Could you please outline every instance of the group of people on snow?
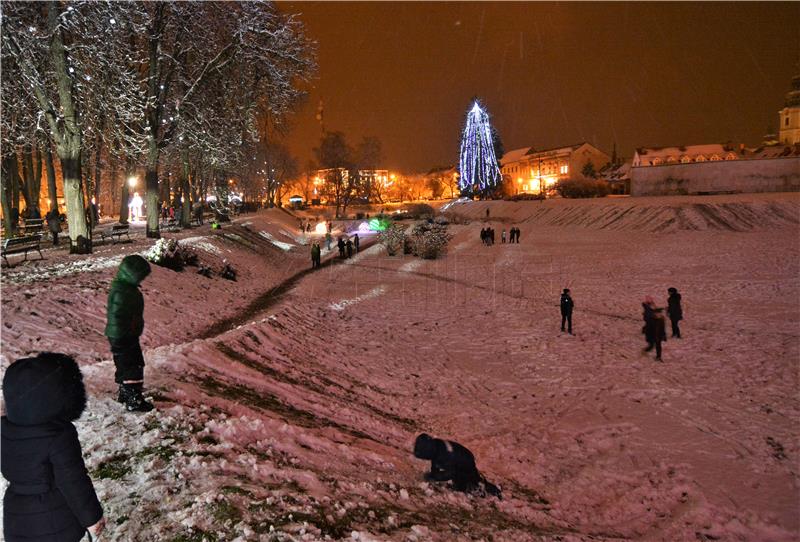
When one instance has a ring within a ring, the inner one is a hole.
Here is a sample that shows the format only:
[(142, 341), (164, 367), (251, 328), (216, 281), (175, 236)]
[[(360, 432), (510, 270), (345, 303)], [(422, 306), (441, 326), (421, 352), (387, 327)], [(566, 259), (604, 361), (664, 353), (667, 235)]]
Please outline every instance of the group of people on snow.
[[(482, 244), (489, 246), (493, 245), (495, 241), (495, 233), (494, 228), (488, 226), (481, 229), (480, 237)], [(516, 227), (512, 227), (509, 231), (508, 243), (519, 243), (520, 229)], [(505, 244), (507, 242), (506, 231), (504, 227), (501, 232), (501, 243)]]
[(343, 259), (350, 258), (359, 251), (360, 241), (358, 234), (354, 234), (353, 238), (347, 237), (346, 240), (341, 235), (338, 239), (337, 246), (339, 253), (339, 257)]
[[(644, 351), (649, 352), (655, 348), (656, 354), (655, 361), (662, 361), (662, 342), (666, 342), (667, 338), (665, 312), (662, 307), (657, 307), (652, 297), (647, 296), (642, 304), (644, 325), (641, 332), (645, 335), (647, 346)], [(683, 317), (681, 302), (681, 296), (675, 287), (669, 287), (666, 314), (670, 319), (672, 331), (672, 338), (681, 339), (679, 324)]]
[[(681, 339), (679, 323), (683, 318), (683, 314), (681, 302), (681, 294), (673, 287), (669, 287), (668, 291), (667, 308), (657, 307), (654, 300), (651, 296), (647, 296), (642, 304), (644, 325), (642, 329), (647, 345), (643, 352), (657, 351), (655, 361), (662, 361), (662, 345), (667, 339), (665, 312), (671, 323), (672, 338)], [(561, 323), (561, 332), (566, 332), (572, 335), (572, 315), (575, 304), (571, 296), (570, 289), (564, 287), (560, 299)]]

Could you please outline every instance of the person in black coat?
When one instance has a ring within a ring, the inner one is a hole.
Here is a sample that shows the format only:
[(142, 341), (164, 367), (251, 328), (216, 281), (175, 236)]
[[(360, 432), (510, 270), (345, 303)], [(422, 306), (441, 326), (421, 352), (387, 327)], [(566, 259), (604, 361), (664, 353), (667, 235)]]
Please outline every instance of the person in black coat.
[(353, 254), (353, 250), (354, 246), (352, 240), (348, 239), (346, 243), (346, 252), (347, 258), (352, 258)]
[(425, 433), (421, 433), (415, 440), (413, 453), (416, 458), (431, 460), (431, 468), (424, 476), (425, 480), (435, 482), (452, 481), (454, 490), (465, 492), (477, 491), (490, 494), (502, 499), (501, 490), (486, 480), (477, 469), (474, 456), (467, 448), (456, 442), (432, 437)]
[(561, 331), (565, 332), (565, 323), (568, 323), (568, 333), (572, 335), (572, 314), (574, 306), (574, 303), (571, 297), (569, 289), (565, 288), (560, 299), (560, 307), (562, 319), (561, 322)]
[(9, 366), (3, 379), (3, 394), (7, 412), (0, 421), (2, 432), (2, 448), (0, 452), (0, 467), (3, 476), (9, 483), (4, 498), (3, 531), (6, 542), (76, 542), (84, 538), (88, 530), (95, 537), (104, 529), (103, 511), (84, 463), (77, 431), (72, 422), (80, 417), (86, 405), (86, 394), (80, 371), (74, 359), (66, 355), (50, 352), (18, 360)]
[(341, 236), (338, 239), (337, 245), (339, 252), (339, 257), (344, 259), (345, 255), (345, 243)]
[(61, 231), (61, 225), (57, 209), (53, 209), (46, 214), (46, 220), (47, 224), (52, 236), (53, 242), (53, 246), (57, 246), (59, 244), (59, 240), (58, 236)]
[(357, 254), (359, 251), (360, 244), (360, 240), (358, 234), (355, 234), (353, 238), (354, 249)]
[(668, 289), (669, 296), (668, 301), (667, 313), (671, 322), (672, 332), (672, 338), (681, 338), (679, 326), (679, 322), (682, 318), (681, 296), (678, 292), (676, 288), (672, 287)]
[[(655, 345), (656, 355), (655, 361), (662, 361), (662, 342), (666, 342), (667, 339), (664, 312), (662, 308), (655, 308), (649, 323), (649, 327), (648, 334), (651, 338), (653, 342), (650, 344)], [(647, 348), (648, 350), (653, 347), (652, 346)]]

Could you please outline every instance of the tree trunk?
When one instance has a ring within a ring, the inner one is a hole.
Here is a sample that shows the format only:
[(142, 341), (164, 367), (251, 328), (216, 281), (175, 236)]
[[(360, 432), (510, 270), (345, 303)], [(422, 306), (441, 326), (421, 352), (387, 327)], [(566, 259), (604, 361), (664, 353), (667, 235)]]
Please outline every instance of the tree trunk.
[(129, 159), (126, 162), (125, 174), (122, 181), (121, 194), (119, 213), (119, 222), (122, 224), (127, 224), (128, 222), (130, 210), (128, 206), (130, 197), (129, 194), (129, 190), (128, 179), (134, 176), (134, 165), (133, 160)]
[(22, 193), (26, 207), (23, 216), (30, 218), (34, 216), (32, 212), (34, 208), (33, 201), (33, 171), (32, 148), (31, 144), (25, 144), (22, 149)]
[(191, 215), (193, 199), (189, 182), (189, 168), (190, 170), (188, 152), (185, 148), (181, 153), (182, 163), (180, 184), (183, 197), (181, 219), (181, 227), (188, 228), (191, 224)]
[(50, 200), (49, 210), (58, 212), (58, 201), (56, 179), (50, 142), (49, 141), (44, 144), (44, 157), (46, 174), (47, 178), (48, 192)]
[(108, 191), (111, 202), (108, 214), (113, 216), (113, 211), (116, 207), (116, 196), (117, 192), (116, 189), (118, 166), (116, 159), (109, 155), (110, 161), (109, 183), (108, 181), (109, 190)]
[(75, 137), (69, 137), (65, 144), (57, 149), (61, 163), (64, 186), (64, 194), (71, 246), (70, 253), (75, 254), (88, 254), (92, 252), (92, 243), (90, 238), (85, 216), (85, 208), (82, 189), (80, 146), (80, 140), (74, 141)]
[(159, 223), (159, 213), (160, 209), (158, 175), (157, 165), (150, 165), (146, 172), (146, 210), (147, 216), (146, 233), (146, 237), (156, 239), (160, 238)]
[(100, 201), (101, 183), (102, 161), (101, 162), (102, 154), (102, 141), (99, 135), (97, 136), (94, 168), (94, 179), (93, 194), (96, 205), (99, 205)]
[(11, 189), (10, 161), (15, 160), (14, 156), (7, 156), (2, 159), (2, 177), (0, 180), (0, 203), (2, 204), (3, 220), (4, 227), (7, 235), (13, 235), (16, 229), (16, 225), (12, 224), (11, 217), (11, 203), (10, 198), (12, 190)]
[(18, 157), (15, 149), (12, 156), (13, 160), (9, 159), (8, 166), (9, 178), (11, 182), (11, 203), (10, 201), (11, 208), (16, 208), (19, 212), (20, 204), (20, 178), (18, 172)]

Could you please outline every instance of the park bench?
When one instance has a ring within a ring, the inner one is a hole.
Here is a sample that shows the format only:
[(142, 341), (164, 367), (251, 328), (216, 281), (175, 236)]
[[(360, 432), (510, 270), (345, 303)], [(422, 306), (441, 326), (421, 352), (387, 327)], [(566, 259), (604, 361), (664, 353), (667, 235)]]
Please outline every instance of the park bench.
[(115, 238), (119, 238), (121, 240), (122, 235), (125, 235), (130, 241), (129, 230), (129, 224), (113, 224), (110, 230), (103, 230), (99, 232), (102, 241), (105, 241), (106, 238), (110, 238), (112, 243), (116, 243)]
[(177, 231), (181, 229), (179, 221), (173, 218), (169, 218), (161, 221), (160, 225), (160, 229), (172, 232)]
[(25, 258), (23, 259), (27, 260), (27, 253), (34, 250), (38, 252), (42, 260), (43, 257), (40, 246), (42, 235), (40, 232), (35, 234), (22, 236), (5, 239), (2, 244), (2, 258), (5, 260), (7, 265), (9, 264), (7, 256), (13, 254), (24, 253)]
[(25, 219), (22, 230), (22, 235), (27, 236), (44, 232), (44, 225), (45, 227), (44, 219), (37, 218), (35, 219)]

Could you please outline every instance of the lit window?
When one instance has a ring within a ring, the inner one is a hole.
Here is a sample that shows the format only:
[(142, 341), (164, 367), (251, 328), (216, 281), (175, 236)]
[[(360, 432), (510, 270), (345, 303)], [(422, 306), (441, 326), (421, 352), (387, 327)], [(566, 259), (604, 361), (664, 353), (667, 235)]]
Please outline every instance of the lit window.
[(702, 154), (695, 157), (695, 162), (704, 162), (706, 161), (706, 157)]

